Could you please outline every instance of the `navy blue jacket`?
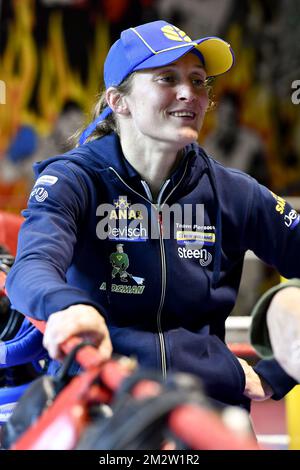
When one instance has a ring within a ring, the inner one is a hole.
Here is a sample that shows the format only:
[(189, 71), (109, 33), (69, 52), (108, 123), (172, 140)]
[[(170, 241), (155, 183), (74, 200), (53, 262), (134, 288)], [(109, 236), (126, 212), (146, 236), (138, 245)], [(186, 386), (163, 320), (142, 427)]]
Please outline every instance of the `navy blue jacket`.
[[(245, 376), (241, 365), (224, 343), (224, 324), (235, 303), (240, 280), (245, 250), (250, 249), (265, 262), (275, 267), (287, 278), (300, 276), (299, 252), (300, 242), (299, 217), (286, 202), (277, 197), (249, 176), (239, 171), (225, 168), (212, 159), (195, 143), (187, 147), (182, 162), (160, 191), (157, 201), (153, 202), (149, 188), (130, 164), (123, 157), (118, 138), (112, 134), (59, 156), (37, 164), (35, 170), (38, 178), (30, 196), (28, 207), (24, 212), (26, 220), (21, 229), (16, 262), (8, 275), (7, 289), (14, 308), (37, 319), (47, 319), (52, 313), (79, 303), (93, 305), (105, 316), (110, 332), (115, 352), (136, 357), (141, 365), (162, 370), (164, 375), (170, 370), (178, 370), (194, 373), (201, 378), (209, 395), (225, 403), (238, 404), (244, 401)], [(275, 391), (274, 398), (281, 398), (295, 383), (283, 371), (275, 361), (260, 361), (256, 369), (268, 381)], [(178, 204), (177, 208), (192, 207), (191, 222), (184, 225), (173, 212), (164, 212), (167, 205)], [(204, 204), (204, 220), (195, 218), (201, 211), (197, 205)], [(174, 231), (166, 237), (169, 220)], [(110, 233), (110, 238), (101, 239), (104, 230)]]

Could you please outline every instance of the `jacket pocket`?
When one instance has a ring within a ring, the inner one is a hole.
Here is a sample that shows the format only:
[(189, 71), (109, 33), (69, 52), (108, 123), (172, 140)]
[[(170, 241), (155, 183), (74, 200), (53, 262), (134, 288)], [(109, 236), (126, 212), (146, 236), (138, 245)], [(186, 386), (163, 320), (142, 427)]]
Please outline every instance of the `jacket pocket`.
[(161, 365), (159, 345), (157, 339), (157, 335), (152, 332), (143, 330), (136, 327), (118, 327), (109, 325), (109, 330), (114, 352), (115, 353), (135, 358), (141, 367), (150, 368), (155, 370), (160, 369)]
[(225, 344), (215, 335), (209, 335), (206, 328), (198, 332), (194, 332), (180, 328), (168, 331), (165, 335), (167, 342), (169, 364), (172, 369), (194, 374), (200, 378), (203, 384), (207, 394), (213, 398), (228, 404), (239, 404), (245, 400), (243, 394), (245, 387), (245, 375), (242, 367), (237, 359)]

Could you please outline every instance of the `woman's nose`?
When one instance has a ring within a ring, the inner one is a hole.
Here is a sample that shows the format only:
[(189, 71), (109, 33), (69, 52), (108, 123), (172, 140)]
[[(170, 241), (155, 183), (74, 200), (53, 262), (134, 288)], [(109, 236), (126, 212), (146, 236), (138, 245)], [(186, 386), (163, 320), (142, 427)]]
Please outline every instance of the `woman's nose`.
[(192, 101), (195, 97), (195, 93), (191, 86), (187, 84), (185, 86), (185, 84), (178, 87), (177, 94), (177, 99), (181, 101)]

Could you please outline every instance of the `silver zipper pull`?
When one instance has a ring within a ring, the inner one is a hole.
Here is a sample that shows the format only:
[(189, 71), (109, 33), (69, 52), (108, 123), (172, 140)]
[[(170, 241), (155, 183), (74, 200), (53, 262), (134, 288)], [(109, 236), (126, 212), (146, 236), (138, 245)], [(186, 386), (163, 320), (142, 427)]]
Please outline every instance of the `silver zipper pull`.
[(145, 182), (147, 181), (141, 180), (141, 183), (144, 188), (145, 191), (147, 196), (151, 203), (153, 203), (153, 197), (150, 189), (147, 183)]

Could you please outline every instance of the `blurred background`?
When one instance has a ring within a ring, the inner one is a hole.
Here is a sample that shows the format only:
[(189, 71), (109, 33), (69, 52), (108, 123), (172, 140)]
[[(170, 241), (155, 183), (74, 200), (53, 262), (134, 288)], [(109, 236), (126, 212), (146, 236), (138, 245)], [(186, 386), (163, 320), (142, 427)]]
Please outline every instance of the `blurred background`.
[[(218, 35), (230, 42), (235, 53), (236, 63), (232, 71), (217, 79), (214, 84), (215, 109), (208, 113), (201, 137), (201, 143), (208, 152), (225, 165), (246, 171), (282, 197), (300, 197), (300, 105), (292, 103), (293, 82), (300, 79), (300, 1), (294, 0), (184, 0), (77, 0), (0, 0), (0, 210), (18, 213), (25, 207), (33, 181), (32, 162), (69, 150), (68, 137), (88, 120), (89, 111), (102, 87), (102, 68), (107, 51), (123, 29), (145, 22), (163, 18), (184, 29), (191, 38)], [(243, 315), (248, 314), (256, 298), (279, 279), (272, 269), (262, 265), (250, 254), (246, 260), (240, 296), (234, 314)]]

